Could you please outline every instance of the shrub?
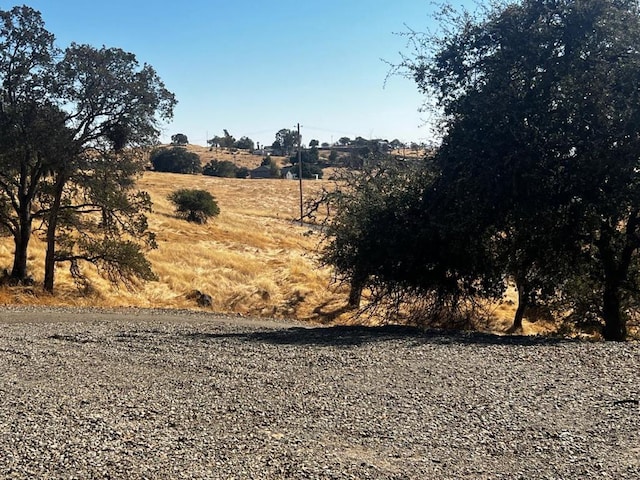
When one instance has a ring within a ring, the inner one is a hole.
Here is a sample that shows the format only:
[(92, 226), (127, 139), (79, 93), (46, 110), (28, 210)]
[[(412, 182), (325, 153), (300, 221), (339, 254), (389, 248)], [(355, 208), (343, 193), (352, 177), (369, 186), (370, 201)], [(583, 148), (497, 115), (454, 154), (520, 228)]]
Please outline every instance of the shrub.
[(176, 207), (176, 213), (188, 221), (203, 224), (211, 217), (217, 216), (220, 212), (218, 205), (214, 197), (208, 192), (204, 190), (192, 189), (181, 189), (171, 193), (168, 198)]
[(254, 144), (253, 140), (245, 136), (244, 136), (235, 142), (234, 147), (238, 149), (253, 150), (255, 145)]
[(246, 178), (249, 174), (249, 170), (245, 167), (239, 167), (232, 162), (227, 160), (222, 161), (216, 160), (212, 160), (204, 166), (202, 172), (204, 175), (217, 177), (232, 178)]
[(227, 160), (221, 161), (216, 160), (212, 160), (204, 166), (202, 173), (205, 175), (210, 176), (230, 178), (236, 177), (237, 172), (238, 168), (233, 162)]
[(151, 162), (155, 170), (160, 172), (179, 173), (189, 174), (196, 173), (200, 173), (202, 170), (199, 156), (195, 153), (187, 150), (181, 147), (175, 147), (171, 148), (162, 148), (154, 151), (151, 156)]
[(269, 156), (265, 156), (261, 162), (261, 166), (268, 166), (270, 169), (270, 178), (280, 178), (281, 176), (281, 171), (275, 159), (274, 159)]
[(188, 144), (189, 143), (188, 138), (185, 134), (179, 133), (178, 133), (171, 136), (171, 143), (174, 145), (183, 146)]

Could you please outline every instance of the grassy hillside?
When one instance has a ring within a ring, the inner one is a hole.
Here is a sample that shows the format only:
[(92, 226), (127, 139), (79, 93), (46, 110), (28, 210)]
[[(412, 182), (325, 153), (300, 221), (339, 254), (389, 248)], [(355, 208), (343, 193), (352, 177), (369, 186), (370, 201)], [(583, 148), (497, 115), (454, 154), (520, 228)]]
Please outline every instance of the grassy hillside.
[[(139, 179), (139, 188), (150, 193), (155, 208), (149, 217), (150, 230), (156, 232), (159, 248), (147, 254), (160, 280), (137, 286), (134, 290), (114, 286), (100, 277), (90, 265), (85, 267), (93, 288), (89, 295), (78, 290), (65, 266), (60, 266), (56, 273), (56, 294), (51, 296), (42, 292), (39, 286), (43, 279), (44, 245), (35, 235), (30, 248), (29, 267), (37, 283), (35, 287), (0, 287), (0, 304), (22, 304), (125, 307), (199, 308), (189, 294), (196, 289), (213, 297), (212, 311), (261, 316), (295, 318), (308, 321), (351, 323), (353, 316), (340, 310), (346, 303), (347, 289), (333, 283), (330, 270), (319, 265), (316, 252), (320, 241), (320, 235), (292, 221), (299, 215), (298, 181), (227, 179), (205, 176), (147, 172)], [(203, 188), (216, 196), (222, 214), (203, 225), (192, 224), (176, 217), (166, 195), (179, 188)], [(234, 161), (238, 165), (254, 168), (260, 164), (262, 158), (242, 151), (234, 153), (189, 145), (190, 150), (199, 154), (203, 164), (213, 159)], [(513, 301), (490, 307), (496, 322), (490, 327), (500, 331), (507, 328), (514, 309)], [(10, 237), (0, 238), (0, 268), (9, 268), (12, 260), (13, 246)], [(328, 183), (321, 181), (304, 181), (305, 196), (312, 195)], [(527, 324), (527, 331), (537, 328)]]
[[(249, 153), (249, 151), (239, 149), (234, 152), (230, 150), (222, 148), (212, 148), (189, 144), (186, 148), (190, 151), (197, 153), (200, 156), (202, 167), (212, 160), (225, 161), (230, 161), (234, 163), (239, 167), (245, 167), (249, 169), (253, 169), (259, 167), (263, 158), (262, 156)], [(280, 164), (287, 164), (287, 158), (275, 156), (273, 158)]]
[[(38, 287), (30, 288), (0, 289), (0, 302), (46, 304), (187, 308), (195, 307), (194, 300), (188, 299), (187, 294), (195, 289), (211, 295), (214, 301), (213, 311), (268, 316), (282, 316), (321, 321), (328, 317), (321, 312), (330, 312), (345, 302), (346, 290), (332, 286), (330, 272), (318, 266), (315, 253), (319, 239), (318, 235), (292, 222), (298, 211), (298, 183), (293, 181), (223, 179), (198, 175), (186, 175), (146, 172), (139, 182), (139, 187), (149, 192), (154, 203), (154, 211), (150, 216), (150, 229), (157, 233), (159, 248), (148, 253), (159, 281), (140, 286), (134, 291), (115, 287), (91, 272), (90, 278), (95, 290), (90, 296), (82, 295), (74, 285), (69, 273), (61, 269), (57, 270), (57, 291), (54, 297), (43, 294)], [(213, 193), (219, 204), (222, 213), (205, 225), (192, 224), (175, 217), (172, 206), (166, 198), (169, 193), (177, 188), (201, 188)], [(42, 282), (44, 245), (35, 238), (30, 250), (30, 268), (37, 282)], [(12, 245), (10, 237), (0, 240), (0, 266), (11, 266)], [(304, 182), (308, 192), (318, 191), (322, 182)]]

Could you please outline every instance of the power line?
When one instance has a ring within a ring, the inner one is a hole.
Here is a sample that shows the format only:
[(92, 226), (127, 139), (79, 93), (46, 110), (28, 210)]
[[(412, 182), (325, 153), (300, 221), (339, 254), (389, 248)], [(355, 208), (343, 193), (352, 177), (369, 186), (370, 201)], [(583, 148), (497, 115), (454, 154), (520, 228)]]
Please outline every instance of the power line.
[(303, 200), (302, 177), (302, 171), (301, 148), (301, 142), (300, 125), (298, 122), (297, 127), (298, 152), (297, 150), (298, 163), (299, 189), (300, 195), (300, 225), (303, 226)]

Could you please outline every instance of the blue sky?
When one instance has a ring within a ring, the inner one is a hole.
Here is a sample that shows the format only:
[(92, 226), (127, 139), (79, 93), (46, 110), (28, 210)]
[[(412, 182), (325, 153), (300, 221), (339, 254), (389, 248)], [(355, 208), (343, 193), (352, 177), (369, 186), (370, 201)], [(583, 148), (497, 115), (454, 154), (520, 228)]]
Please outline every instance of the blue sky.
[[(237, 138), (245, 135), (264, 144), (271, 144), (277, 130), (301, 124), (304, 144), (313, 139), (330, 142), (342, 136), (427, 141), (429, 133), (418, 110), (423, 100), (413, 82), (396, 76), (384, 83), (389, 67), (381, 60), (398, 61), (400, 51), (406, 51), (406, 40), (394, 33), (408, 30), (405, 25), (417, 30), (426, 30), (433, 7), (428, 0), (186, 0), (179, 2), (140, 0), (89, 1), (85, 0), (32, 0), (25, 3), (41, 12), (48, 29), (56, 36), (58, 46), (65, 47), (72, 41), (98, 46), (119, 47), (136, 54), (139, 61), (151, 64), (178, 100), (173, 121), (165, 126), (162, 139), (166, 141), (174, 133), (185, 133), (192, 143), (204, 145), (206, 140), (226, 129)], [(2, 9), (9, 9), (15, 4), (1, 1)]]

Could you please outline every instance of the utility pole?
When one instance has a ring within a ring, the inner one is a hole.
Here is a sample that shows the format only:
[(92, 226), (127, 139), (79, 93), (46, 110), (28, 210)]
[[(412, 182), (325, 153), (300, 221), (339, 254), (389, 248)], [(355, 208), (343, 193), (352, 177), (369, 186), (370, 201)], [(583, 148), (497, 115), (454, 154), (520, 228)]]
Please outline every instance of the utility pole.
[(301, 149), (301, 140), (300, 129), (300, 125), (298, 122), (297, 126), (298, 148), (297, 154), (298, 162), (299, 189), (300, 197), (300, 225), (303, 226), (303, 199), (302, 176), (302, 172)]

